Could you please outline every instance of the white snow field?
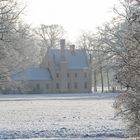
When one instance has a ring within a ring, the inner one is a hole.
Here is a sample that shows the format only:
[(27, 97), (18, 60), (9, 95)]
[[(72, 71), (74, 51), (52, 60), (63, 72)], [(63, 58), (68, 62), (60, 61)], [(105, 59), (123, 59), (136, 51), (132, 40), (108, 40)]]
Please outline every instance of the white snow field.
[(78, 139), (78, 140), (82, 139), (103, 140), (121, 140), (127, 139), (128, 135), (125, 126), (122, 121), (118, 118), (114, 118), (114, 107), (113, 109), (114, 98), (118, 94), (110, 94), (106, 93), (104, 94), (84, 93), (82, 94), (50, 94), (18, 95), (0, 95), (0, 139), (33, 139), (38, 140), (38, 139), (42, 140), (47, 139), (59, 139), (57, 140), (66, 139)]

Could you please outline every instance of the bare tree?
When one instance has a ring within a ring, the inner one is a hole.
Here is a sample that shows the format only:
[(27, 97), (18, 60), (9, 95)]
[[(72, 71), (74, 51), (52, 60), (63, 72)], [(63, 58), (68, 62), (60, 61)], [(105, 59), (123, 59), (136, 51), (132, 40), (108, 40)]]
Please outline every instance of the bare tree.
[(115, 11), (118, 15), (118, 17), (114, 19), (109, 23), (104, 26), (104, 28), (100, 28), (99, 32), (100, 36), (100, 43), (101, 41), (103, 48), (104, 46), (104, 51), (109, 57), (112, 62), (114, 62), (113, 67), (115, 71), (115, 78), (118, 83), (126, 89), (117, 99), (115, 105), (115, 106), (117, 110), (117, 114), (121, 115), (127, 122), (130, 132), (132, 132), (132, 135), (136, 136), (140, 136), (140, 66), (140, 13), (140, 1), (134, 0), (135, 1), (127, 0), (122, 0), (121, 3), (124, 10), (123, 12), (116, 9), (115, 7)]
[(122, 38), (124, 42), (125, 53), (123, 54), (123, 58), (119, 59), (120, 64), (120, 66), (119, 64), (120, 69), (118, 72), (116, 77), (118, 81), (119, 82), (124, 86), (126, 87), (127, 91), (120, 96), (119, 96), (117, 101), (116, 102), (116, 107), (118, 110), (119, 114), (121, 114), (125, 119), (129, 121), (129, 129), (132, 133), (132, 135), (136, 136), (140, 136), (140, 66), (140, 17), (140, 8), (139, 10), (140, 5), (140, 1), (125, 1), (124, 5), (127, 6), (126, 8), (129, 13), (127, 11), (126, 15), (126, 19), (124, 23), (125, 24), (123, 27), (126, 31)]
[[(91, 32), (86, 32), (88, 33), (83, 33), (80, 38), (79, 41), (79, 45), (80, 47), (85, 49), (89, 55), (90, 56), (92, 72), (93, 80), (94, 92), (97, 92), (97, 81), (99, 85), (101, 82), (101, 88), (103, 93), (104, 91), (104, 69), (105, 71), (104, 67), (105, 65), (103, 64), (104, 60), (103, 50), (101, 49), (103, 49), (99, 41), (97, 40), (99, 40), (98, 35)], [(99, 75), (101, 77), (99, 78)], [(100, 79), (101, 79), (102, 80), (98, 80)]]
[[(31, 46), (35, 46), (33, 44), (33, 38), (31, 35), (30, 31), (29, 26), (25, 25), (26, 24), (21, 24), (20, 15), (23, 12), (24, 8), (22, 9), (20, 9), (18, 4), (16, 0), (0, 0), (0, 87), (6, 87), (9, 80), (10, 80), (11, 74), (17, 67), (25, 67), (27, 64), (27, 60), (28, 62), (30, 58), (31, 60), (31, 54), (33, 50), (32, 48), (31, 50)], [(30, 51), (30, 55), (29, 53)]]
[(58, 45), (58, 41), (63, 37), (65, 33), (64, 28), (60, 25), (54, 24), (50, 25), (46, 25), (42, 24), (38, 29), (35, 29), (36, 34), (39, 35), (39, 36), (42, 40), (42, 42), (45, 47), (49, 47), (56, 48)]
[(96, 48), (95, 39), (95, 35), (91, 32), (84, 32), (79, 38), (79, 40), (77, 42), (78, 46), (83, 49), (86, 50), (86, 51), (90, 57), (90, 66), (92, 70), (92, 79), (94, 79), (93, 84), (94, 88), (94, 92), (97, 92), (97, 73), (98, 75), (97, 71), (98, 71), (95, 65), (94, 65), (96, 60), (95, 58), (96, 54), (95, 56)]
[[(33, 29), (27, 24), (25, 24), (21, 22), (19, 23), (18, 24), (17, 31), (14, 36), (13, 39), (14, 40), (13, 43), (13, 49), (17, 51), (17, 55), (21, 55), (20, 56), (21, 61), (16, 61), (19, 63), (21, 64), (17, 64), (17, 67), (26, 67), (30, 65), (35, 65), (39, 64), (39, 61), (40, 49), (37, 43), (37, 39), (35, 35), (34, 34)], [(17, 59), (16, 57), (15, 59)], [(21, 62), (22, 60), (22, 64)]]
[(13, 42), (12, 38), (16, 31), (16, 24), (19, 18), (19, 14), (20, 14), (22, 10), (18, 10), (17, 3), (16, 1), (12, 0), (0, 0), (0, 64), (1, 62), (0, 69), (1, 81), (3, 81), (7, 78), (7, 74), (9, 71), (9, 67), (10, 61), (8, 61), (8, 58), (10, 58), (11, 54), (9, 53), (14, 52), (12, 47), (11, 46), (12, 42)]

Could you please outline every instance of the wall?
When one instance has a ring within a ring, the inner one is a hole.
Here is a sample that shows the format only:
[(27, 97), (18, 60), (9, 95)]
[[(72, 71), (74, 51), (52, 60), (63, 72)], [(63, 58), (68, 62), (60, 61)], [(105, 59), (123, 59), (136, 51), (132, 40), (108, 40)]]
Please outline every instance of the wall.
[[(26, 83), (31, 89), (42, 92), (46, 93), (47, 91), (49, 93), (50, 92), (51, 94), (52, 90), (52, 81), (27, 81)], [(37, 84), (39, 84), (39, 88), (37, 88)], [(47, 86), (48, 84), (48, 88)]]
[[(68, 93), (75, 92), (91, 92), (91, 77), (89, 69), (82, 70), (84, 69), (79, 69), (77, 70), (67, 70), (65, 83), (66, 87), (66, 91), (64, 92), (70, 92)], [(53, 92), (61, 92), (61, 76), (62, 76), (60, 72), (60, 71), (57, 70), (56, 73), (56, 77), (54, 81), (53, 82)], [(57, 88), (56, 84), (58, 83), (59, 84), (59, 88)], [(77, 83), (77, 88), (75, 88), (75, 83)], [(87, 88), (85, 88), (85, 83), (87, 83)], [(87, 77), (85, 77), (85, 72), (87, 73)], [(77, 77), (74, 75), (77, 74)], [(68, 73), (69, 75), (69, 76), (67, 75)], [(69, 83), (69, 88), (68, 86)]]

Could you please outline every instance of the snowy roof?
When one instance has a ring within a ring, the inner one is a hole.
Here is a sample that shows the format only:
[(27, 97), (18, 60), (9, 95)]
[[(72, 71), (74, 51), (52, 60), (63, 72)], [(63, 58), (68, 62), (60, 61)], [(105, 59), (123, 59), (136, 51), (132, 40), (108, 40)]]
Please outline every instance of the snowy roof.
[[(67, 49), (64, 50), (65, 54), (64, 54), (67, 65), (68, 68), (71, 69), (81, 69), (88, 68), (89, 66), (87, 54), (85, 50), (81, 49), (76, 49), (73, 53), (71, 50)], [(48, 54), (51, 59), (53, 60), (56, 67), (60, 67), (59, 66), (61, 59), (61, 50), (59, 49), (50, 49)]]
[(19, 80), (26, 80), (24, 81), (29, 80), (51, 80), (51, 76), (48, 69), (46, 68), (41, 68), (35, 67), (37, 68), (28, 68), (24, 70), (18, 70), (18, 72), (13, 72), (16, 73), (12, 75), (13, 79), (18, 81)]

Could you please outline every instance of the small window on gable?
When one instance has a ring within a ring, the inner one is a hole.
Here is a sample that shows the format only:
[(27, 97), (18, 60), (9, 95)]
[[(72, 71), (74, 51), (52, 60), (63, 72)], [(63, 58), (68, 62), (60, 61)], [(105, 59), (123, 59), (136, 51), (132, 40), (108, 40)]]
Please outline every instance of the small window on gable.
[(36, 88), (39, 89), (40, 87), (40, 85), (38, 84), (36, 84)]
[(75, 78), (77, 78), (77, 73), (75, 73)]

